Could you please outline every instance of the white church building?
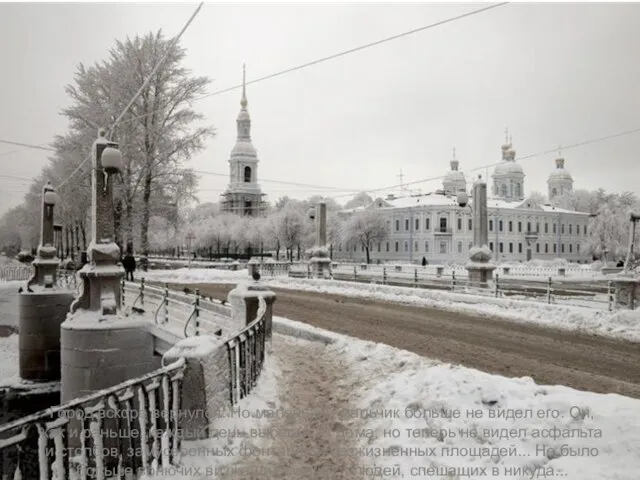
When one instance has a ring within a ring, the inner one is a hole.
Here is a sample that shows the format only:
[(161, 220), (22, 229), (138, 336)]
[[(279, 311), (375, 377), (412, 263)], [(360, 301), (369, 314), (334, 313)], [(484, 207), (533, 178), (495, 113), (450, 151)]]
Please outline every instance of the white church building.
[(246, 93), (246, 80), (245, 71), (243, 66), (243, 84), (241, 102), (241, 109), (236, 120), (237, 128), (237, 137), (236, 142), (231, 152), (229, 160), (230, 181), (228, 187), (222, 195), (221, 204), (221, 211), (241, 215), (260, 216), (265, 214), (267, 206), (264, 200), (265, 195), (262, 191), (258, 181), (258, 161), (257, 151), (251, 141), (251, 121), (247, 107), (248, 103)]
[[(585, 263), (591, 260), (582, 247), (587, 236), (590, 214), (556, 208), (548, 204), (539, 204), (525, 197), (525, 172), (515, 158), (516, 153), (510, 140), (502, 148), (502, 161), (495, 167), (488, 186), (488, 218), (489, 246), (496, 262), (518, 262), (532, 259), (551, 260), (560, 257), (571, 262)], [(385, 198), (377, 198), (368, 206), (342, 211), (346, 216), (362, 209), (376, 208), (385, 215), (389, 234), (386, 240), (376, 243), (370, 252), (372, 261), (396, 261), (420, 263), (424, 257), (430, 264), (465, 263), (473, 241), (472, 206), (459, 207), (456, 194), (471, 191), (455, 157), (450, 163), (451, 169), (443, 179), (443, 189), (432, 193), (397, 197), (390, 195)], [(573, 177), (564, 167), (564, 159), (558, 158), (554, 169), (547, 179), (548, 200), (573, 190)], [(362, 245), (339, 245), (333, 248), (333, 258), (364, 261), (366, 256)]]

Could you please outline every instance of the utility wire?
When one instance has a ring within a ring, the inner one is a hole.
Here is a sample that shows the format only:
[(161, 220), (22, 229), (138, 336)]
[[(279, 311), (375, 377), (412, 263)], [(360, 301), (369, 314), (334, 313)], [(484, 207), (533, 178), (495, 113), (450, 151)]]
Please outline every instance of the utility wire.
[[(159, 68), (164, 62), (177, 43), (199, 12), (204, 2), (201, 2), (180, 32), (173, 40), (160, 60), (154, 68), (143, 84), (133, 97), (120, 115), (109, 129), (109, 138), (111, 136), (115, 127), (119, 124), (123, 117), (151, 80)], [(90, 152), (73, 172), (58, 186), (58, 189), (65, 185), (86, 162), (90, 159), (92, 154)]]
[[(328, 56), (293, 67), (253, 80), (246, 82), (245, 85), (253, 84), (299, 70), (311, 66), (337, 58), (384, 43), (440, 26), (467, 17), (478, 14), (491, 9), (506, 5), (510, 2), (503, 2), (469, 12), (440, 21), (363, 45)], [(146, 117), (162, 111), (163, 110), (159, 110), (131, 118), (125, 121), (121, 121), (123, 117), (135, 100), (135, 96), (116, 121), (113, 128), (119, 124), (128, 122)], [(242, 84), (237, 85), (204, 95), (195, 99), (194, 102), (197, 101), (241, 88)], [(47, 147), (4, 140), (0, 140), (0, 143), (4, 143), (32, 148), (53, 151), (57, 150)], [(202, 2), (178, 36), (177, 39), (182, 35), (202, 6)], [(0, 153), (0, 155), (16, 152), (16, 151)], [(162, 63), (162, 59), (156, 67), (156, 69)], [(147, 80), (147, 81), (153, 76), (153, 72)], [(139, 89), (143, 89), (145, 85)]]
[[(48, 144), (37, 145), (11, 141), (0, 139), (0, 143), (21, 146), (26, 147), (32, 149), (38, 149), (50, 151), (57, 151), (53, 148), (44, 146)], [(0, 152), (0, 155), (5, 155), (10, 153), (14, 153), (18, 151), (23, 151), (22, 150), (16, 150), (5, 152)]]
[[(394, 40), (430, 29), (468, 17), (502, 6), (506, 5), (510, 2), (502, 2), (449, 18), (424, 26), (372, 42), (315, 60), (293, 67), (271, 74), (246, 82), (245, 85), (250, 85), (306, 68), (321, 63), (353, 53)], [(193, 101), (198, 101), (224, 93), (242, 88), (243, 84), (239, 84), (234, 86), (203, 95)], [(142, 118), (158, 113), (158, 111), (127, 119), (127, 122)]]
[[(331, 197), (335, 199), (354, 195), (362, 192), (371, 193), (423, 183), (444, 179), (447, 174), (423, 179), (405, 183), (392, 185), (375, 189), (363, 190), (355, 191), (348, 194), (338, 195)], [(566, 150), (615, 138), (640, 132), (640, 128), (636, 128), (631, 130), (592, 139), (573, 144), (562, 146), (562, 150)], [(515, 157), (515, 160), (525, 160), (557, 152), (557, 146), (556, 148), (522, 156)], [(469, 173), (497, 166), (503, 162), (497, 162), (485, 165), (466, 170), (462, 170), (463, 173)]]

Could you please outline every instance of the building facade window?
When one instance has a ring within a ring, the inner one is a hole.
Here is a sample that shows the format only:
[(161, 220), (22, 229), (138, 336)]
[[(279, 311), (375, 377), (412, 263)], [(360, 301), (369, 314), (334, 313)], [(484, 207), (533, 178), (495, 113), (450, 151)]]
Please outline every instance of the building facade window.
[(548, 223), (545, 223), (544, 226), (544, 233), (547, 234), (548, 232)]
[(386, 242), (386, 252), (389, 252), (390, 250), (390, 246), (389, 242)]
[(498, 224), (499, 228), (499, 231), (502, 232), (503, 232), (503, 221), (501, 220), (500, 219)]
[(400, 225), (399, 220), (396, 220), (395, 223), (395, 231), (398, 232), (399, 230)]
[(429, 242), (427, 241), (425, 241), (425, 252), (429, 252)]
[(398, 252), (399, 250), (399, 242), (396, 241), (395, 244), (395, 251)]
[(508, 223), (508, 231), (511, 232), (513, 231), (513, 223), (514, 222), (510, 221)]
[(247, 183), (251, 183), (251, 167), (247, 166), (244, 169), (244, 182)]
[(536, 253), (540, 253), (540, 244), (538, 243), (536, 243)]
[(439, 222), (440, 224), (440, 232), (446, 232), (447, 228), (447, 218), (445, 217), (441, 217)]
[(518, 223), (518, 233), (521, 233), (522, 231), (522, 223), (520, 220)]
[(409, 246), (407, 241), (405, 241), (404, 244), (404, 251), (407, 252), (408, 252)]
[(440, 253), (442, 254), (446, 254), (447, 252), (447, 242), (445, 241), (441, 241), (440, 244)]
[(457, 227), (458, 231), (461, 231), (462, 229), (462, 218), (458, 218), (457, 221)]
[(409, 219), (405, 219), (405, 231), (408, 231), (409, 229)]
[(463, 245), (461, 241), (459, 241), (457, 245), (458, 251), (458, 253), (462, 253)]
[(489, 230), (490, 232), (493, 231), (493, 220), (490, 219), (488, 223), (489, 223)]
[(490, 242), (489, 246), (491, 251), (493, 252), (494, 251), (494, 247), (493, 242)]
[(511, 242), (509, 242), (509, 253), (513, 253), (513, 243)]
[(430, 220), (427, 216), (427, 218), (425, 218), (425, 230), (427, 230), (427, 232), (430, 228)]
[(545, 243), (545, 253), (549, 253), (548, 245), (549, 244)]
[(419, 251), (419, 246), (418, 241), (415, 241), (414, 244), (414, 251), (417, 252)]
[(521, 242), (519, 242), (518, 245), (518, 253), (522, 253), (523, 251), (523, 246)]
[(418, 218), (416, 218), (415, 221), (415, 231), (419, 231), (420, 229), (419, 224), (420, 226), (420, 222)]
[(503, 253), (504, 249), (503, 248), (503, 244), (501, 241), (499, 244), (499, 252), (502, 253)]
[(468, 230), (471, 231), (472, 231), (473, 227), (473, 222), (471, 218), (469, 219), (468, 220)]

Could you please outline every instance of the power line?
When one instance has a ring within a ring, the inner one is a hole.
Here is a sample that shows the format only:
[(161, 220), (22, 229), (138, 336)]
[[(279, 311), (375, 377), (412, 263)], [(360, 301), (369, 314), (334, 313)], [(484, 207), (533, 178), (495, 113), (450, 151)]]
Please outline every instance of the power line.
[[(264, 182), (269, 183), (275, 183), (296, 186), (304, 187), (315, 188), (326, 190), (332, 190), (344, 192), (354, 190), (350, 189), (335, 187), (323, 186), (310, 184), (306, 184), (297, 182), (284, 181), (276, 180), (264, 179), (260, 179), (260, 183)], [(220, 173), (207, 171), (197, 170), (191, 170), (192, 172), (197, 173), (210, 175), (215, 176), (229, 177), (229, 173)]]
[[(348, 194), (338, 195), (330, 198), (340, 198), (354, 195), (361, 192), (372, 193), (402, 187), (444, 179), (447, 174), (410, 182), (383, 187), (375, 189), (354, 191)], [(615, 138), (631, 134), (640, 132), (640, 128), (636, 128), (631, 130), (592, 139), (568, 145), (562, 147), (563, 150), (566, 150)], [(516, 157), (515, 160), (524, 160), (557, 152), (557, 147), (552, 149), (539, 152), (523, 156)], [(481, 166), (468, 170), (462, 170), (463, 173), (469, 173), (497, 166), (503, 162), (497, 162)]]
[[(394, 40), (430, 29), (487, 11), (502, 6), (506, 5), (510, 2), (502, 2), (456, 16), (408, 31), (388, 37), (337, 53), (271, 74), (246, 82), (245, 85), (250, 85), (309, 67), (324, 62), (331, 60)], [(239, 84), (231, 87), (203, 95), (193, 101), (198, 101), (224, 93), (242, 88), (243, 84)], [(128, 119), (127, 122), (139, 119), (160, 112), (160, 110)]]
[[(0, 139), (0, 143), (8, 144), (12, 145), (21, 146), (32, 149), (37, 149), (49, 151), (57, 151), (53, 148), (44, 146), (45, 144), (37, 145), (18, 142)], [(10, 153), (14, 153), (18, 151), (23, 151), (22, 150), (17, 150), (6, 152), (1, 152), (0, 155), (5, 155)]]
[[(245, 85), (253, 84), (289, 73), (343, 56), (353, 53), (394, 40), (440, 26), (458, 20), (481, 13), (488, 10), (506, 5), (510, 2), (503, 2), (452, 17), (424, 26), (372, 42), (328, 56), (293, 67), (246, 82)], [(161, 109), (142, 115), (131, 118), (125, 121), (121, 121), (133, 102), (138, 97), (134, 97), (130, 103), (118, 118), (111, 129), (120, 124), (147, 117), (162, 111)], [(4, 140), (0, 140), (0, 143), (3, 143), (51, 151), (56, 151), (54, 148), (44, 147), (48, 144), (36, 145)], [(195, 99), (194, 102), (197, 101), (241, 88), (242, 84), (237, 85), (204, 95)], [(200, 9), (203, 3), (201, 3), (196, 10), (183, 29), (177, 37), (179, 39)], [(15, 153), (15, 151), (0, 153), (0, 155)], [(149, 77), (148, 80), (153, 76), (153, 72)]]
[[(114, 129), (119, 123), (131, 106), (151, 80), (158, 69), (176, 45), (179, 40), (195, 18), (199, 12), (204, 2), (201, 2), (177, 36), (174, 38), (161, 59), (156, 65), (141, 87), (136, 93), (120, 115), (109, 129), (109, 136), (110, 138)], [(73, 176), (91, 157), (91, 152), (78, 166), (58, 187), (58, 190), (67, 183)]]

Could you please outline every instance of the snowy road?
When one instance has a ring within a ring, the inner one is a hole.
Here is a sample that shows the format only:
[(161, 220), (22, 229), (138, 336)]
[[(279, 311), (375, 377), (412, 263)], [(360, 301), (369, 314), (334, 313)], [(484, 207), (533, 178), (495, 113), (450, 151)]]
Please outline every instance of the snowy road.
[[(640, 399), (640, 345), (584, 334), (515, 323), (497, 318), (485, 318), (433, 309), (330, 294), (274, 289), (278, 296), (273, 313), (332, 331), (371, 341), (383, 343), (428, 357), (510, 377), (531, 376), (538, 384), (565, 385), (578, 389), (602, 393), (616, 393)], [(222, 300), (235, 285), (213, 284), (193, 285), (203, 293)], [(182, 289), (184, 284), (175, 287)]]

